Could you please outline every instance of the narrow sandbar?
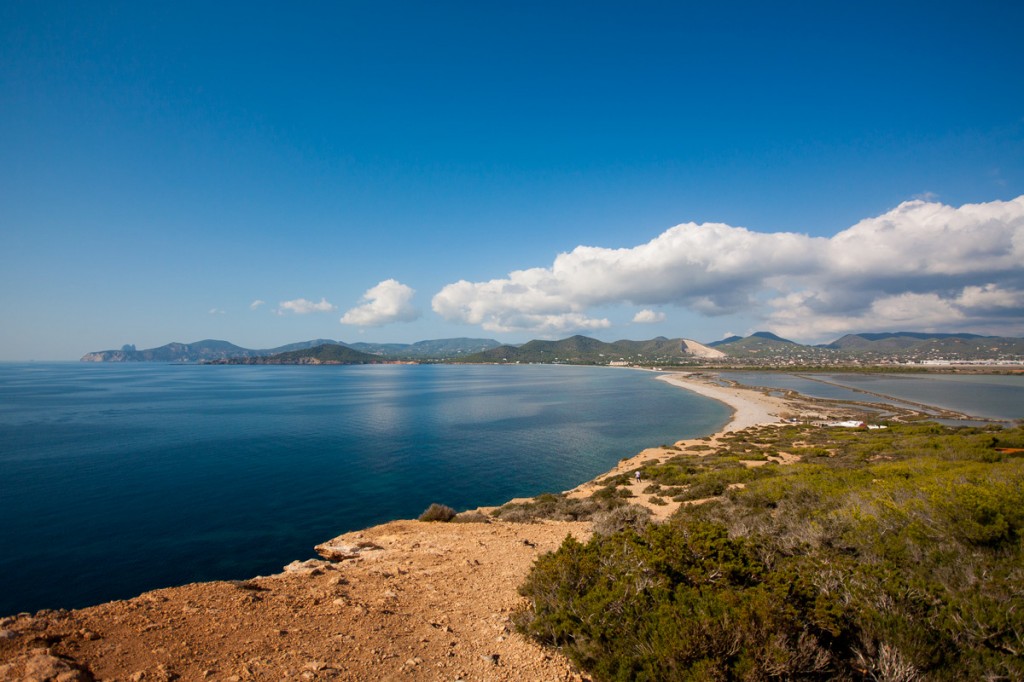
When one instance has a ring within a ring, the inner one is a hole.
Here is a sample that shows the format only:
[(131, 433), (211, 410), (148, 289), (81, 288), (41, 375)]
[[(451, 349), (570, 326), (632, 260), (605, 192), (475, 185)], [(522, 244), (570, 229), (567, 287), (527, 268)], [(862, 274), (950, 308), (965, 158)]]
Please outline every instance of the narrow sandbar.
[(698, 379), (695, 375), (680, 373), (659, 375), (659, 380), (726, 404), (734, 411), (731, 419), (719, 433), (725, 433), (742, 430), (749, 427), (777, 423), (782, 419), (782, 414), (793, 411), (784, 400), (766, 395), (756, 390), (736, 387), (725, 387), (713, 384), (705, 379)]
[[(685, 447), (707, 442), (714, 442), (724, 434), (755, 426), (776, 424), (786, 417), (805, 413), (806, 406), (798, 406), (786, 400), (765, 394), (755, 389), (733, 386), (721, 386), (702, 376), (688, 373), (661, 374), (657, 379), (675, 386), (724, 403), (733, 410), (731, 418), (719, 431), (703, 438), (677, 441), (675, 447)], [(646, 464), (677, 455), (678, 451), (661, 446), (646, 448), (633, 456), (624, 458), (612, 469), (566, 492), (570, 498), (585, 498), (595, 493), (610, 477), (634, 470)], [(630, 483), (634, 497), (633, 502), (649, 508), (656, 519), (665, 519), (680, 506), (677, 502), (658, 505), (650, 504), (651, 494), (642, 492), (648, 483), (637, 480)]]

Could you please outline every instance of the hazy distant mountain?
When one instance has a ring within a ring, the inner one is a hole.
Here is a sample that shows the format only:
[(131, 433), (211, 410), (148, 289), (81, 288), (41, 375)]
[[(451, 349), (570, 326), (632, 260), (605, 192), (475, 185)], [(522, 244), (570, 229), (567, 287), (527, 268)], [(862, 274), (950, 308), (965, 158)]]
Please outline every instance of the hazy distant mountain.
[(456, 338), (420, 341), (413, 344), (378, 344), (358, 343), (352, 344), (326, 339), (319, 339), (294, 343), (271, 349), (249, 349), (240, 347), (225, 341), (206, 340), (188, 344), (172, 343), (156, 348), (139, 351), (130, 345), (118, 350), (90, 352), (80, 359), (84, 362), (148, 362), (189, 363), (204, 362), (234, 358), (262, 357), (328, 345), (347, 347), (367, 354), (392, 358), (418, 358), (445, 359), (473, 353), (501, 345), (498, 341), (491, 339)]
[(645, 341), (620, 340), (610, 343), (579, 335), (556, 341), (534, 340), (519, 346), (501, 346), (463, 358), (467, 362), (497, 362), (589, 364), (608, 364), (612, 362), (627, 362), (651, 364), (674, 363), (696, 357), (713, 350), (695, 342), (684, 339), (669, 339), (661, 337)]
[(317, 339), (313, 340), (288, 344), (272, 349), (259, 350), (255, 352), (261, 355), (269, 355), (311, 348), (323, 345), (339, 345), (344, 346), (350, 344), (345, 344), (344, 342), (326, 339)]
[(295, 364), (376, 364), (388, 362), (386, 358), (361, 352), (347, 346), (331, 343), (266, 356), (226, 358), (213, 361), (214, 364), (290, 365)]
[(935, 333), (903, 332), (893, 333), (870, 333), (848, 334), (830, 343), (827, 347), (848, 350), (860, 350), (864, 349), (883, 350), (897, 350), (913, 347), (924, 341), (956, 339), (972, 340), (996, 337), (985, 337), (975, 334)]
[(687, 355), (687, 343), (694, 343), (684, 339), (670, 339), (661, 336), (645, 341), (619, 340), (609, 344), (616, 349), (619, 354), (664, 358), (673, 357), (683, 357)]
[(791, 353), (797, 348), (806, 348), (799, 344), (766, 331), (756, 332), (745, 338), (731, 337), (732, 340), (725, 340), (716, 343), (711, 347), (731, 357), (740, 357), (763, 356), (781, 353)]
[(456, 357), (467, 354), (474, 353), (500, 346), (500, 342), (493, 339), (463, 338), (446, 339), (421, 341), (413, 344), (404, 352), (413, 357)]
[(773, 333), (765, 331), (760, 331), (752, 334), (750, 338), (757, 338), (784, 343), (798, 345), (796, 342), (780, 337)]
[(463, 338), (454, 338), (450, 339), (430, 340), (421, 341), (411, 344), (395, 344), (353, 343), (348, 345), (352, 348), (368, 353), (400, 358), (419, 359), (439, 359), (454, 358), (479, 352), (500, 346), (500, 342), (493, 339)]
[(111, 350), (88, 353), (80, 359), (84, 362), (145, 362), (190, 363), (236, 357), (252, 357), (260, 352), (240, 347), (225, 341), (215, 340), (205, 340), (187, 344), (173, 342), (160, 347), (139, 351), (128, 345), (117, 351)]
[(984, 336), (968, 333), (935, 333), (897, 332), (893, 333), (870, 333), (845, 335), (826, 347), (838, 349), (852, 356), (861, 355), (884, 355), (888, 354), (911, 355), (925, 359), (930, 358), (958, 359), (969, 360), (1024, 355), (1024, 338)]
[(715, 348), (722, 345), (732, 343), (736, 341), (742, 340), (744, 337), (733, 335), (723, 339), (715, 341), (705, 344), (708, 348)]
[[(621, 340), (610, 343), (579, 335), (560, 340), (534, 340), (521, 345), (502, 345), (492, 339), (458, 338), (422, 341), (411, 344), (346, 343), (323, 339), (293, 343), (273, 349), (257, 350), (243, 348), (225, 341), (205, 340), (189, 344), (175, 343), (140, 351), (131, 346), (85, 354), (83, 362), (145, 362), (190, 363), (252, 358), (298, 353), (288, 358), (289, 362), (313, 362), (317, 359), (334, 362), (354, 362), (392, 360), (455, 360), (473, 363), (533, 363), (606, 364), (617, 362), (651, 365), (692, 364), (696, 361), (733, 361), (743, 364), (814, 364), (843, 362), (954, 360), (1018, 360), (1024, 356), (1024, 339), (961, 333), (933, 333), (905, 332), (849, 334), (829, 344), (814, 346), (799, 344), (763, 330), (742, 338), (737, 336), (706, 344), (683, 338), (670, 339), (661, 337), (643, 341)], [(364, 358), (338, 350), (333, 356), (325, 348), (345, 349), (368, 356)], [(316, 353), (302, 353), (317, 348)]]

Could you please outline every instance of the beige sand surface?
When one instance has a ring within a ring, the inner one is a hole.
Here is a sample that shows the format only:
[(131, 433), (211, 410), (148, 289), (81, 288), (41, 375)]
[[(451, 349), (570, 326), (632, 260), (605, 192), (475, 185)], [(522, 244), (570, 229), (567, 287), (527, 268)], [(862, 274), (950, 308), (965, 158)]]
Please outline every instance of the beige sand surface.
[(749, 389), (734, 387), (724, 387), (692, 374), (674, 373), (658, 376), (659, 380), (724, 403), (731, 407), (734, 411), (731, 421), (723, 428), (722, 432), (738, 431), (752, 426), (776, 423), (780, 421), (783, 414), (792, 414), (795, 410), (784, 400)]

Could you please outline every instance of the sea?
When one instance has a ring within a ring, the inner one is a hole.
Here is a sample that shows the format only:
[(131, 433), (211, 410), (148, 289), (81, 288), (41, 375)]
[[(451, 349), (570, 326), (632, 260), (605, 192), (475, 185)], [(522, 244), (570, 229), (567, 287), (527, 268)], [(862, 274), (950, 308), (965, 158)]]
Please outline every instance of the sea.
[(538, 366), (387, 365), (373, 366), (216, 366), (139, 363), (0, 363), (0, 616), (45, 608), (74, 608), (133, 596), (150, 589), (218, 579), (241, 579), (278, 572), (289, 562), (314, 556), (313, 546), (339, 534), (394, 519), (415, 518), (434, 501), (462, 510), (575, 487), (647, 447), (713, 433), (726, 423), (731, 411), (722, 404), (656, 380), (653, 373), (617, 368)]

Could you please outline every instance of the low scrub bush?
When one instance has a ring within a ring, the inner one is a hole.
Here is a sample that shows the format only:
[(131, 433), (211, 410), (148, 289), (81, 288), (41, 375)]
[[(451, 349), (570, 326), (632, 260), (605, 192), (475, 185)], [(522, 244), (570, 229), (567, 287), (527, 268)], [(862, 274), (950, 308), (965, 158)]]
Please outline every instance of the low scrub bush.
[(448, 506), (436, 503), (432, 503), (418, 518), (419, 521), (432, 522), (446, 522), (450, 521), (456, 517), (456, 511)]
[(651, 512), (647, 508), (637, 505), (624, 505), (614, 509), (598, 513), (593, 518), (593, 532), (603, 535), (609, 535), (620, 532), (628, 528), (640, 533), (650, 522)]
[(770, 433), (783, 451), (813, 443), (831, 453), (785, 467), (735, 468), (715, 456), (693, 473), (683, 497), (718, 492), (715, 502), (682, 508), (665, 524), (642, 523), (627, 505), (601, 518), (601, 529), (585, 544), (568, 537), (558, 551), (540, 557), (520, 590), (531, 605), (515, 617), (522, 632), (561, 649), (596, 680), (905, 680), (1024, 679), (1024, 459), (996, 449), (1024, 438), (1024, 429), (953, 429), (931, 424), (894, 425), (884, 433), (831, 430), (824, 436), (802, 425)]
[(493, 511), (491, 515), (504, 521), (519, 523), (531, 523), (546, 519), (562, 521), (582, 521), (589, 520), (597, 513), (613, 509), (624, 504), (621, 498), (617, 495), (615, 487), (605, 487), (589, 498), (569, 498), (562, 494), (544, 494), (524, 503), (509, 503)]

